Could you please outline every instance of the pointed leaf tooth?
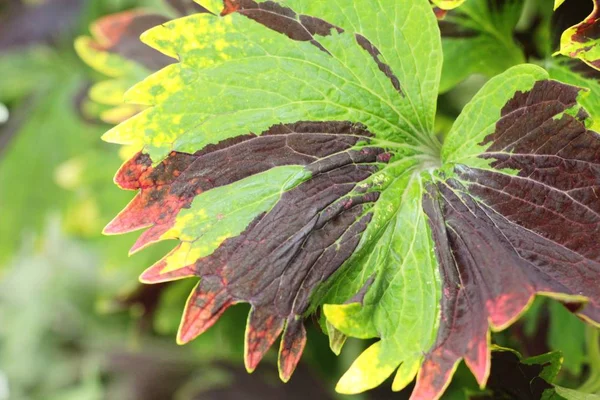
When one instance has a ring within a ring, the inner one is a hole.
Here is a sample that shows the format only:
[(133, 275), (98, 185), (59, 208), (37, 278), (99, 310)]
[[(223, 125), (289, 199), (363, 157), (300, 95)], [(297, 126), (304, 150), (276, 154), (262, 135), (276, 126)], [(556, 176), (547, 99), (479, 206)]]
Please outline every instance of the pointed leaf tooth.
[(416, 376), (422, 363), (422, 359), (418, 358), (414, 358), (411, 362), (403, 362), (398, 369), (394, 378), (392, 385), (392, 391), (399, 391), (405, 388), (408, 384), (412, 382)]
[[(451, 366), (450, 368), (443, 368), (437, 363), (427, 359), (422, 365), (417, 376), (416, 384), (411, 394), (410, 400), (439, 400), (451, 381), (451, 379), (459, 364), (459, 361), (455, 361)], [(453, 360), (457, 357), (450, 355), (448, 355)]]
[(123, 95), (131, 85), (131, 82), (126, 79), (113, 79), (99, 82), (93, 85), (88, 92), (88, 95), (91, 100), (97, 103), (114, 107), (119, 107), (123, 105)]
[(82, 36), (75, 39), (75, 49), (79, 57), (88, 65), (95, 70), (100, 72), (105, 75), (112, 78), (120, 78), (137, 72), (140, 68), (136, 63), (104, 50), (91, 38)]
[(194, 69), (186, 67), (179, 63), (175, 63), (168, 66), (154, 73), (127, 90), (124, 95), (125, 102), (141, 105), (152, 106), (160, 104), (179, 91), (186, 85), (192, 84), (198, 77), (198, 73)]
[(136, 195), (132, 201), (104, 228), (103, 233), (109, 235), (121, 234), (131, 232), (151, 226), (152, 222), (147, 217), (144, 203), (141, 195)]
[(298, 317), (293, 317), (288, 320), (282, 339), (278, 360), (279, 374), (280, 378), (283, 382), (287, 382), (291, 377), (301, 357), (307, 340), (306, 333), (302, 318)]
[(484, 388), (490, 372), (491, 363), (490, 336), (490, 332), (488, 329), (487, 336), (487, 340), (474, 343), (464, 356), (464, 361), (475, 377), (480, 387)]
[(240, 8), (239, 0), (225, 0), (223, 1), (224, 5), (223, 8), (220, 14), (221, 16), (225, 16), (233, 13), (239, 10)]
[(166, 225), (154, 225), (140, 235), (134, 244), (131, 248), (129, 252), (130, 255), (135, 253), (145, 248), (150, 245), (159, 241), (164, 238), (162, 236), (170, 227)]
[(348, 336), (339, 330), (327, 319), (325, 323), (326, 325), (327, 332), (329, 339), (329, 344), (330, 348), (334, 354), (339, 355), (341, 352), (342, 348), (345, 343)]
[[(132, 117), (144, 109), (140, 106), (125, 104), (121, 104), (105, 111), (101, 112), (100, 116), (101, 120), (110, 125), (115, 125), (120, 123)], [(140, 148), (137, 145), (136, 150)]]
[[(181, 252), (182, 244), (181, 244), (173, 250), (171, 252), (156, 263), (144, 271), (140, 277), (140, 281), (144, 283), (151, 284), (177, 280), (189, 277), (196, 276), (196, 269), (195, 264), (179, 263), (179, 260), (175, 261), (172, 258), (177, 256)], [(182, 267), (175, 267), (172, 265), (178, 265), (176, 264), (183, 265)]]
[(141, 152), (139, 152), (121, 166), (114, 178), (114, 182), (121, 188), (127, 190), (137, 190), (141, 188), (143, 178), (151, 173), (153, 169), (152, 166), (152, 161), (149, 156)]
[(377, 331), (370, 317), (363, 306), (359, 303), (337, 304), (324, 304), (323, 310), (328, 322), (336, 329), (349, 336), (366, 339), (377, 337)]
[[(144, 126), (152, 126), (149, 115), (153, 112), (153, 108), (149, 108), (142, 111), (131, 118), (112, 128), (102, 135), (102, 140), (111, 143), (125, 145), (135, 145), (141, 148), (146, 146), (147, 144), (139, 133), (140, 131), (144, 131)], [(163, 151), (164, 155), (168, 154), (168, 151)]]
[(216, 16), (219, 13), (223, 6), (223, 0), (192, 0), (195, 2), (201, 5), (204, 10), (206, 10), (206, 12)]
[(203, 278), (194, 289), (187, 301), (177, 336), (177, 340), (178, 344), (184, 344), (189, 342), (203, 333), (212, 326), (229, 307), (235, 303), (226, 291), (221, 282), (219, 277), (212, 276)]
[(463, 4), (466, 0), (431, 0), (433, 4), (440, 8), (444, 10), (451, 10), (458, 7)]
[(245, 336), (245, 364), (248, 372), (253, 372), (265, 354), (271, 347), (284, 328), (284, 319), (278, 316), (271, 310), (260, 307), (253, 307), (249, 315)]
[(398, 366), (399, 361), (391, 361), (385, 358), (385, 353), (382, 345), (382, 341), (378, 341), (365, 350), (353, 363), (346, 373), (342, 377), (339, 381), (336, 387), (336, 392), (344, 394), (355, 394), (360, 393), (378, 386), (390, 376)]
[(168, 22), (164, 24), (156, 26), (144, 32), (140, 37), (141, 42), (170, 57), (178, 60), (178, 54), (176, 46), (176, 33), (166, 27), (167, 26), (172, 26), (172, 23)]
[[(486, 306), (489, 316), (490, 325), (493, 330), (498, 331), (502, 330), (510, 326), (522, 316), (529, 308), (535, 298), (535, 289), (529, 285), (523, 284), (523, 286), (516, 288), (512, 293), (508, 293), (497, 296), (492, 300), (487, 302)], [(522, 282), (526, 282), (527, 277), (523, 276)], [(518, 271), (514, 271), (515, 275), (521, 273)]]

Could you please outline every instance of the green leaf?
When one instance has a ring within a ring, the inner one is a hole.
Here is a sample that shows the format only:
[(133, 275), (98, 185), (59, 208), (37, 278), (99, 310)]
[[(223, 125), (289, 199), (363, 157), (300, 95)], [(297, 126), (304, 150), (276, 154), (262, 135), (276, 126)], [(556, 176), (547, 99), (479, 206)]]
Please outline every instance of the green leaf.
[(410, 171), (400, 176), (382, 194), (375, 207), (375, 216), (365, 233), (365, 237), (372, 239), (359, 246), (348, 262), (363, 268), (347, 269), (344, 275), (336, 276), (325, 302), (334, 303), (351, 297), (367, 276), (378, 276), (361, 302), (342, 305), (325, 305), (324, 311), (328, 321), (347, 336), (366, 338), (382, 337), (359, 357), (340, 381), (336, 389), (343, 393), (357, 393), (379, 385), (401, 365), (393, 385), (393, 390), (400, 390), (416, 376), (423, 354), (433, 344), (436, 321), (436, 309), (439, 302), (439, 284), (433, 248), (421, 202), (424, 185), (422, 178)]
[(518, 0), (498, 1), (476, 0), (470, 0), (460, 7), (447, 13), (444, 19), (439, 22), (442, 35), (442, 41), (444, 57), (444, 64), (440, 88), (441, 93), (448, 91), (468, 77), (473, 74), (481, 74), (488, 78), (504, 71), (510, 67), (525, 62), (523, 51), (513, 38), (515, 26), (519, 20), (523, 6), (523, 2)]
[(578, 318), (563, 305), (553, 300), (541, 298), (537, 298), (523, 318), (526, 340), (523, 349), (535, 349), (539, 345), (552, 351), (561, 352), (563, 356), (563, 369), (573, 376), (580, 376), (589, 357), (586, 353), (585, 344), (585, 335), (586, 327), (585, 322)]
[(474, 97), (465, 107), (453, 125), (445, 140), (441, 155), (444, 164), (487, 163), (479, 158), (483, 148), (482, 143), (496, 128), (496, 124), (501, 117), (503, 108), (516, 93), (530, 90), (537, 81), (549, 78), (547, 72), (540, 68), (533, 65), (523, 65), (514, 68), (490, 80)]
[[(178, 166), (177, 182), (183, 189), (190, 186), (183, 183), (206, 171), (191, 172), (207, 162), (202, 158), (213, 157), (217, 166), (225, 150), (235, 162), (243, 162), (263, 143), (274, 143), (277, 135), (296, 134), (309, 147), (316, 132), (341, 132), (345, 124), (321, 122), (314, 127), (285, 125), (287, 132), (267, 132), (238, 145), (230, 138), (242, 132), (260, 132), (274, 124), (302, 119), (362, 121), (365, 130), (381, 132), (360, 145), (379, 146), (383, 149), (397, 148), (397, 162), (384, 155), (378, 160), (382, 167), (389, 162), (390, 167), (367, 180), (360, 186), (378, 188), (389, 187), (372, 213), (375, 219), (365, 234), (372, 238), (360, 248), (369, 249), (380, 240), (392, 243), (394, 232), (410, 221), (420, 203), (400, 205), (400, 198), (422, 198), (423, 183), (416, 171), (434, 160), (430, 155), (438, 147), (432, 133), (435, 107), (436, 82), (440, 67), (438, 50), (429, 57), (399, 57), (400, 54), (423, 54), (426, 48), (439, 47), (435, 19), (425, 1), (406, 8), (396, 5), (394, 20), (381, 8), (370, 13), (340, 12), (334, 2), (327, 7), (317, 3), (289, 3), (301, 14), (326, 14), (328, 22), (313, 28), (324, 36), (311, 36), (291, 41), (276, 30), (281, 28), (289, 36), (301, 35), (303, 16), (295, 27), (268, 20), (258, 5), (221, 19), (208, 15), (197, 15), (166, 24), (146, 33), (143, 39), (167, 54), (179, 55), (181, 63), (167, 68), (134, 87), (127, 95), (130, 99), (153, 107), (109, 132), (105, 137), (120, 143), (143, 145), (152, 160), (160, 159), (169, 151), (197, 151), (208, 145), (220, 143), (197, 158), (171, 153), (165, 166), (152, 172), (148, 158), (127, 163), (119, 174), (118, 182), (129, 189), (144, 188), (140, 179), (165, 182), (161, 175), (172, 171), (168, 165)], [(414, 315), (428, 309), (430, 317), (415, 324), (412, 318), (405, 318), (413, 332), (423, 331), (423, 341), (403, 349), (411, 336), (389, 342), (390, 354), (382, 357), (394, 364), (380, 374), (373, 374), (377, 381), (384, 380), (404, 359), (407, 370), (400, 374), (399, 388), (409, 383), (416, 373), (423, 353), (433, 342), (438, 297), (437, 274), (423, 213), (406, 236), (410, 241), (399, 242), (396, 251), (370, 258), (365, 250), (359, 258), (369, 265), (336, 296), (328, 295), (328, 301), (343, 301), (353, 296), (368, 279), (367, 271), (383, 271), (398, 282), (386, 289), (384, 273), (373, 284), (393, 300), (393, 288), (402, 287), (423, 256), (431, 258), (429, 270), (423, 270), (417, 281), (425, 281), (406, 292), (408, 298), (414, 295), (422, 300), (406, 303), (406, 312)], [(229, 235), (206, 233), (190, 228), (181, 205), (173, 209), (168, 219), (152, 218), (146, 203), (165, 190), (151, 185), (106, 230), (115, 233), (155, 224), (139, 240), (135, 250), (154, 240), (176, 237), (184, 241), (181, 247), (146, 273), (143, 279), (156, 281), (195, 273), (192, 268), (180, 268), (202, 256), (208, 256), (227, 238), (241, 234), (238, 229)], [(333, 153), (295, 148), (312, 159), (309, 170), (325, 172), (334, 161)], [(403, 33), (407, 41), (383, 41), (378, 28), (389, 23), (407, 27)], [(271, 163), (305, 163), (310, 160), (293, 159), (273, 147)], [(224, 191), (244, 197), (234, 181), (243, 176), (221, 177)], [(181, 338), (186, 341), (208, 327), (192, 321), (196, 327), (182, 325)], [(213, 33), (212, 44), (200, 52), (192, 49), (197, 44), (196, 34)], [(204, 211), (203, 193), (191, 204), (190, 217)], [(242, 228), (259, 215), (244, 209), (244, 219), (236, 218)], [(241, 165), (230, 170), (255, 173), (267, 168), (259, 163), (249, 170)], [(178, 226), (188, 229), (195, 251), (185, 244), (186, 236)], [(397, 256), (405, 258), (405, 271), (396, 271)], [(197, 238), (215, 243), (202, 252)], [(199, 96), (205, 100), (199, 110), (191, 100)], [(136, 127), (141, 125), (152, 127), (141, 136)], [(381, 295), (374, 291), (368, 296), (376, 303)], [(182, 117), (179, 125), (172, 124), (174, 113)], [(252, 370), (256, 361), (248, 354), (247, 363)], [(318, 139), (323, 143), (338, 139), (333, 136)], [(207, 214), (210, 222), (223, 210)], [(231, 228), (229, 224), (216, 224), (213, 229)], [(385, 330), (395, 331), (394, 322), (389, 321)], [(268, 29), (247, 17), (256, 19), (273, 28)], [(429, 29), (433, 34), (422, 37), (423, 28)], [(215, 188), (214, 198), (226, 198)], [(256, 182), (264, 182), (263, 173), (256, 176)], [(135, 185), (123, 182), (136, 176)], [(277, 113), (259, 111), (275, 107)], [(189, 30), (187, 26), (197, 26), (197, 32)], [(189, 200), (178, 197), (189, 208)], [(199, 125), (193, 121), (198, 118), (205, 120)], [(188, 158), (183, 166), (178, 158)], [(372, 19), (381, 20), (380, 24), (372, 24)], [(273, 208), (271, 203), (262, 213)], [(377, 41), (366, 40), (367, 35)]]
[(569, 371), (575, 375), (579, 375), (586, 360), (585, 347), (584, 349), (585, 337), (585, 326), (581, 321), (558, 302), (551, 302), (549, 306), (551, 316), (548, 334), (548, 343), (551, 349), (560, 350), (564, 355), (563, 368)]
[[(129, 91), (129, 100), (153, 107), (107, 133), (105, 139), (112, 142), (144, 145), (152, 159), (161, 159), (171, 150), (191, 152), (245, 132), (264, 132), (273, 124), (312, 120), (360, 120), (369, 130), (385, 132), (380, 139), (408, 142), (403, 147), (418, 147), (421, 142), (431, 144), (432, 139), (426, 135), (433, 127), (440, 53), (436, 26), (431, 25), (431, 11), (420, 5), (405, 7), (392, 22), (389, 15), (377, 14), (383, 25), (393, 23), (404, 27), (404, 41), (371, 42), (381, 53), (381, 57), (398, 75), (387, 77), (378, 70), (386, 67), (374, 62), (374, 56), (362, 47), (370, 45), (363, 40), (357, 41), (356, 34), (377, 38), (380, 34), (368, 12), (361, 13), (336, 11), (335, 4), (297, 2), (298, 12), (315, 13), (324, 11), (331, 19), (330, 23), (353, 32), (339, 33), (329, 25), (318, 27), (331, 34), (319, 38), (318, 42), (326, 51), (305, 40), (291, 41), (279, 32), (271, 30), (239, 14), (219, 18), (206, 14), (196, 15), (163, 25), (145, 33), (143, 41), (170, 55), (178, 54), (181, 62), (157, 73)], [(214, 33), (209, 46), (193, 51), (197, 39), (204, 32)], [(192, 98), (205, 98), (201, 109), (195, 108)], [(406, 82), (399, 90), (391, 80)], [(242, 67), (245, 73), (234, 75), (234, 71)], [(199, 26), (195, 30), (183, 29), (185, 26)], [(252, 118), (253, 113), (263, 115), (261, 119)], [(299, 26), (291, 25), (288, 29), (300, 30)], [(413, 54), (413, 56), (400, 58), (399, 54)], [(176, 125), (171, 123), (173, 118), (181, 121)], [(339, 88), (337, 92), (329, 91), (332, 86)], [(143, 132), (136, 126), (147, 126)], [(426, 52), (429, 57), (416, 57)], [(303, 71), (300, 75), (291, 71)]]
[(558, 386), (555, 386), (554, 389), (555, 393), (566, 400), (599, 400), (600, 396), (595, 394), (583, 393), (576, 390), (566, 388)]

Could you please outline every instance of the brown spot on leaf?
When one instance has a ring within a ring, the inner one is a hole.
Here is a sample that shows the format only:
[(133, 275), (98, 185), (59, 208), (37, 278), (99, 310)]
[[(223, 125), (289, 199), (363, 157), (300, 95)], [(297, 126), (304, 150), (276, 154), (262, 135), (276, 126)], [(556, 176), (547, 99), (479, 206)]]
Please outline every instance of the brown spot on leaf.
[(277, 2), (269, 1), (258, 3), (252, 0), (224, 0), (224, 8), (222, 15), (229, 14), (236, 11), (245, 16), (277, 32), (284, 34), (293, 40), (302, 41), (309, 41), (323, 51), (328, 52), (315, 38), (315, 36), (329, 36), (334, 29), (338, 32), (344, 32), (341, 28), (335, 26), (317, 17), (296, 14), (292, 9), (283, 6)]
[(390, 79), (393, 87), (401, 94), (402, 94), (400, 83), (398, 79), (393, 72), (389, 66), (381, 60), (381, 53), (370, 41), (360, 34), (355, 35), (357, 41), (360, 46), (370, 54), (373, 59), (377, 64), (380, 71), (384, 73), (386, 77)]

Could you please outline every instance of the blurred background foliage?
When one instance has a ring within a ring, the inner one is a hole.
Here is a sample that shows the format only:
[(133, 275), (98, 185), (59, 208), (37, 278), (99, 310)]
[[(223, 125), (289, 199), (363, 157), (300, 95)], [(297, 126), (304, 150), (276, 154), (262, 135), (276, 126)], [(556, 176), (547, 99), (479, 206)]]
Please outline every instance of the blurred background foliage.
[[(121, 163), (137, 149), (118, 148), (99, 140), (108, 127), (138, 111), (122, 104), (121, 97), (128, 86), (170, 61), (142, 50), (135, 29), (121, 43), (107, 41), (98, 25), (90, 31), (93, 22), (109, 15), (135, 9), (137, 14), (152, 15), (155, 22), (200, 10), (189, 0), (1, 0), (0, 13), (0, 400), (191, 399), (407, 399), (411, 388), (393, 395), (388, 384), (363, 395), (345, 396), (333, 393), (336, 380), (368, 343), (349, 340), (339, 358), (334, 356), (316, 322), (309, 328), (309, 341), (302, 364), (288, 385), (279, 383), (272, 353), (251, 377), (242, 368), (246, 305), (235, 306), (203, 336), (182, 348), (174, 342), (182, 308), (194, 282), (189, 280), (153, 286), (139, 286), (136, 277), (174, 244), (162, 243), (127, 258), (127, 252), (137, 234), (115, 237), (101, 236), (101, 230), (134, 195), (116, 188), (111, 179)], [(491, 1), (471, 0), (461, 14), (449, 14), (442, 30), (446, 57), (437, 128), (442, 137), (464, 105), (489, 77), (525, 59), (545, 65), (555, 77), (578, 85), (588, 71), (573, 73), (566, 60), (551, 58), (555, 26), (569, 24), (553, 14), (550, 0), (514, 1), (503, 11), (507, 18), (490, 18), (478, 25), (468, 19), (473, 15), (489, 15)], [(587, 327), (557, 302), (539, 298), (521, 321), (502, 333), (494, 334), (494, 342), (530, 356), (561, 350), (564, 360), (557, 384), (591, 393), (600, 392), (600, 352), (597, 330)], [(476, 382), (462, 364), (444, 398), (465, 399), (478, 392)], [(600, 93), (597, 73), (586, 81), (594, 94)], [(495, 63), (480, 56), (503, 51), (502, 63)], [(590, 96), (588, 111), (594, 112), (600, 97)], [(489, 35), (502, 36), (498, 49)]]

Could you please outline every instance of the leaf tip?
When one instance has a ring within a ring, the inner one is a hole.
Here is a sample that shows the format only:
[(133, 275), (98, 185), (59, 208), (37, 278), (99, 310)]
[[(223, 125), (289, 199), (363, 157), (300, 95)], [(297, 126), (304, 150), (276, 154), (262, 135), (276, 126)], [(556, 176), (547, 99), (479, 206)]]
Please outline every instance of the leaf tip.
[(222, 17), (236, 12), (240, 9), (240, 5), (238, 1), (239, 0), (223, 0), (224, 6), (220, 14)]
[(246, 354), (244, 358), (245, 370), (246, 368), (247, 373), (251, 374), (256, 370), (259, 361), (252, 357), (248, 354)]

